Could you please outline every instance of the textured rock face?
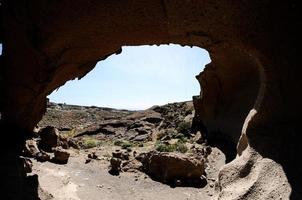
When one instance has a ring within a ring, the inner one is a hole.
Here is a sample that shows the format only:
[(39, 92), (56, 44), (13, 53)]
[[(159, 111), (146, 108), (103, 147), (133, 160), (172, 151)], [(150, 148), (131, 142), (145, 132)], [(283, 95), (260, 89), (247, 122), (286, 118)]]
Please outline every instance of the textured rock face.
[[(0, 61), (1, 67), (0, 79), (1, 93), (0, 101), (1, 123), (1, 133), (11, 141), (16, 141), (14, 145), (4, 145), (5, 151), (20, 152), (22, 148), (23, 136), (34, 127), (41, 118), (46, 109), (46, 96), (68, 80), (83, 76), (93, 68), (98, 60), (120, 51), (121, 45), (136, 45), (174, 43), (199, 46), (209, 50), (212, 62), (198, 78), (202, 87), (201, 98), (195, 102), (196, 112), (198, 119), (208, 130), (209, 136), (225, 138), (235, 144), (241, 138), (238, 145), (238, 157), (221, 171), (220, 182), (220, 199), (239, 199), (250, 198), (257, 193), (252, 189), (257, 182), (257, 188), (267, 188), (266, 194), (276, 197), (280, 189), (292, 198), (301, 198), (301, 181), (293, 177), (301, 177), (302, 162), (294, 156), (302, 154), (298, 138), (298, 123), (301, 111), (301, 84), (298, 40), (301, 36), (297, 28), (301, 26), (301, 10), (295, 1), (234, 1), (230, 0), (214, 1), (210, 0), (196, 1), (167, 0), (119, 1), (80, 1), (76, 3), (69, 1), (32, 1), (2, 0), (1, 5), (1, 29), (0, 40), (3, 44), (3, 54)], [(283, 181), (279, 181), (271, 188), (266, 187), (275, 176), (270, 171), (276, 172), (284, 181), (288, 180), (292, 188), (291, 195), (289, 185), (285, 184), (287, 188), (283, 190)], [(243, 170), (246, 164), (252, 169), (256, 169), (261, 175), (255, 177), (260, 181), (252, 182), (244, 177), (255, 174), (255, 170)], [(248, 184), (240, 193), (234, 192), (230, 198), (228, 191), (236, 190), (237, 185)], [(235, 169), (247, 176), (229, 173)], [(224, 184), (231, 180), (231, 184)], [(258, 197), (262, 199), (271, 197)]]
[(189, 157), (185, 155), (174, 153), (150, 152), (137, 156), (140, 157), (143, 165), (144, 171), (148, 174), (154, 179), (165, 183), (169, 183), (174, 182), (178, 180), (183, 181), (190, 179), (193, 180), (199, 180), (204, 173), (205, 169), (205, 165), (204, 160), (198, 160), (192, 157)]

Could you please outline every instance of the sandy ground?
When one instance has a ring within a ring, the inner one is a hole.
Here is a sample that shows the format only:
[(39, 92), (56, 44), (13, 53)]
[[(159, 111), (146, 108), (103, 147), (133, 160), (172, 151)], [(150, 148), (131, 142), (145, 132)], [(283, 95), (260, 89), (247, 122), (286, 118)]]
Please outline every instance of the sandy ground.
[(169, 186), (152, 180), (148, 176), (141, 172), (133, 173), (126, 172), (122, 173), (118, 176), (113, 176), (108, 173), (108, 167), (109, 163), (105, 157), (101, 157), (101, 160), (91, 160), (93, 161), (85, 165), (86, 152), (82, 150), (77, 152), (72, 153), (68, 164), (64, 165), (59, 165), (48, 162), (42, 163), (33, 160), (33, 174), (38, 174), (41, 188), (49, 193), (53, 195), (54, 199), (59, 200), (131, 200), (167, 200), (171, 199), (176, 200), (199, 200), (201, 199), (206, 200), (214, 198), (214, 180), (217, 176), (218, 170), (224, 163), (225, 158), (222, 152), (214, 147), (213, 151), (209, 157), (210, 162), (207, 171), (208, 184), (203, 188), (178, 187), (172, 188)]

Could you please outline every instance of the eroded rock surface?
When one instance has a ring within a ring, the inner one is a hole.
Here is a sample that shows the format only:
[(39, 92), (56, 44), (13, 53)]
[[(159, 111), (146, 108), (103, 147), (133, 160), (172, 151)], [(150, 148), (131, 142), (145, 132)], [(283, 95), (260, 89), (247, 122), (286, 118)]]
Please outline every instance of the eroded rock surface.
[(183, 154), (172, 153), (168, 153), (156, 152), (152, 151), (152, 152), (145, 153), (138, 155), (137, 159), (141, 161), (143, 165), (143, 170), (148, 174), (154, 179), (165, 183), (172, 184), (177, 184), (178, 181), (180, 185), (185, 183), (193, 185), (197, 185), (201, 183), (201, 178), (205, 171), (205, 161), (201, 159), (196, 159)]
[[(293, 155), (301, 155), (302, 151), (298, 138), (302, 96), (299, 91), (301, 86), (300, 48), (299, 43), (301, 35), (297, 27), (301, 27), (301, 8), (297, 1), (231, 1), (227, 0), (219, 1), (206, 0), (202, 1), (161, 0), (127, 1), (94, 1), (73, 3), (69, 1), (32, 1), (2, 0), (1, 5), (1, 29), (0, 40), (3, 44), (3, 52), (1, 59), (0, 87), (2, 92), (0, 97), (1, 133), (9, 141), (14, 141), (13, 145), (4, 145), (5, 155), (12, 155), (17, 170), (18, 162), (13, 157), (21, 153), (25, 137), (39, 121), (46, 110), (46, 96), (69, 80), (83, 76), (95, 66), (96, 62), (114, 53), (119, 53), (122, 45), (134, 45), (176, 43), (184, 45), (195, 45), (209, 50), (212, 62), (198, 78), (202, 87), (200, 99), (195, 102), (197, 121), (201, 128), (222, 145), (228, 143), (234, 149), (241, 135), (237, 158), (226, 167), (237, 169), (236, 161), (242, 159), (245, 151), (251, 148), (261, 156), (272, 160), (277, 165), (263, 162), (263, 167), (272, 165), (272, 172), (285, 173), (293, 191), (284, 190), (286, 196), (296, 199), (301, 199), (301, 180), (295, 177), (301, 177), (302, 162)], [(18, 182), (12, 193), (22, 195), (21, 177), (10, 179), (4, 177), (5, 180)], [(238, 200), (245, 195), (251, 199), (250, 195), (257, 194), (257, 190), (246, 190), (231, 197)], [(251, 183), (239, 175), (240, 182), (233, 181), (228, 190), (235, 190), (239, 185)], [(234, 180), (235, 175), (227, 172), (220, 180), (221, 184), (226, 179)], [(243, 170), (244, 163), (253, 162), (251, 158), (238, 163), (239, 171)], [(221, 200), (229, 198), (223, 191), (219, 191)], [(276, 189), (268, 188), (267, 192), (274, 195), (278, 194)], [(270, 178), (274, 179), (275, 175), (268, 174), (269, 178), (263, 181), (270, 185)], [(251, 175), (256, 172), (251, 170), (247, 173)], [(250, 111), (254, 115), (249, 118)], [(236, 156), (230, 155), (231, 160)]]

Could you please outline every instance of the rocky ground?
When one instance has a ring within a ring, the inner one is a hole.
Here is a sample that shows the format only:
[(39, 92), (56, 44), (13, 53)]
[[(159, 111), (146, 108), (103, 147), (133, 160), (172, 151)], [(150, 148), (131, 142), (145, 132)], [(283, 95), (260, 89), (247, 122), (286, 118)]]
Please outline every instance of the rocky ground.
[(220, 167), (225, 164), (225, 156), (219, 149), (208, 146), (200, 133), (191, 128), (194, 112), (192, 102), (182, 102), (153, 107), (143, 111), (137, 111), (119, 110), (108, 108), (89, 107), (50, 103), (46, 114), (36, 129), (33, 137), (28, 139), (24, 151), (24, 157), (29, 158), (27, 162), (29, 176), (38, 175), (40, 184), (39, 192), (41, 199), (117, 199), (176, 199), (213, 199), (215, 194), (215, 182)]

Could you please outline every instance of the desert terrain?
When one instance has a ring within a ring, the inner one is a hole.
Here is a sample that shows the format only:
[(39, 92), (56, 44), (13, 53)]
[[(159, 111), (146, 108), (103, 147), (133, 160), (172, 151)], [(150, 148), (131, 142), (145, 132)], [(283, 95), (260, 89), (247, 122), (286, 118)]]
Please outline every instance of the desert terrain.
[(109, 108), (77, 106), (72, 105), (49, 103), (46, 114), (35, 129), (35, 135), (26, 141), (26, 146), (23, 153), (28, 165), (29, 171), (28, 176), (39, 177), (39, 187), (38, 191), (40, 199), (76, 200), (80, 199), (91, 200), (104, 199), (125, 200), (129, 199), (142, 200), (157, 199), (161, 200), (172, 199), (178, 200), (189, 199), (215, 199), (216, 182), (219, 170), (225, 163), (225, 155), (218, 148), (209, 146), (203, 133), (194, 130), (194, 109), (192, 101), (167, 104), (163, 106), (154, 106), (146, 110), (138, 111), (121, 110)]

